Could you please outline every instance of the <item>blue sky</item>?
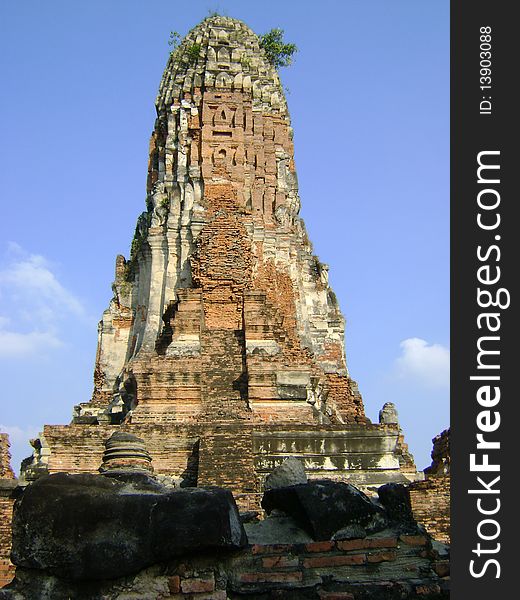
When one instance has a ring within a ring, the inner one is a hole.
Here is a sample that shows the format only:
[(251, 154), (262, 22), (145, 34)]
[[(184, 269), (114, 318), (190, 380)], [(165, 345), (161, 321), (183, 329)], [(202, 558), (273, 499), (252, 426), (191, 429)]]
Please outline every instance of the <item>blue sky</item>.
[(383, 402), (396, 402), (404, 433), (420, 469), (430, 464), (431, 438), (449, 425), (449, 2), (445, 0), (373, 0), (226, 2), (156, 0), (21, 1), (0, 3), (0, 69), (3, 92), (0, 97), (0, 195), (2, 206), (0, 229), (0, 429), (11, 434), (15, 467), (31, 450), (26, 440), (45, 424), (69, 423), (73, 404), (89, 400), (97, 337), (96, 325), (111, 296), (115, 255), (128, 254), (137, 216), (144, 208), (148, 144), (155, 117), (154, 100), (169, 51), (169, 31), (185, 34), (212, 10), (244, 20), (258, 34), (279, 26), (300, 49), (291, 68), (281, 70), (292, 120), (303, 216), (317, 255), (330, 266), (330, 279), (347, 320), (347, 358), (351, 375), (359, 384), (368, 416), (375, 422)]

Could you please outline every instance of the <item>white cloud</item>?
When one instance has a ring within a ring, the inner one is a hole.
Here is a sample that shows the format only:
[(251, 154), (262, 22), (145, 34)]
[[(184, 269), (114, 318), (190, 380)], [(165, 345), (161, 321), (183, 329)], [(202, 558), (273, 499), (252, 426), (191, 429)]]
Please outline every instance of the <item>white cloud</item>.
[(24, 443), (28, 443), (29, 440), (33, 438), (38, 437), (39, 433), (39, 428), (35, 426), (30, 426), (24, 429), (18, 426), (10, 426), (0, 423), (0, 432), (8, 434), (11, 447), (15, 444)]
[(41, 255), (27, 253), (18, 244), (11, 242), (8, 246), (8, 251), (0, 268), (0, 293), (4, 314), (0, 316), (0, 358), (20, 358), (38, 354), (61, 346), (60, 326), (66, 317), (85, 318), (85, 310), (81, 302), (61, 284), (53, 271), (50, 263)]
[(29, 426), (25, 428), (22, 428), (18, 426), (10, 426), (0, 423), (0, 432), (9, 434), (11, 461), (11, 466), (17, 475), (22, 458), (23, 459), (32, 455), (32, 448), (29, 443), (29, 440), (38, 437), (41, 430), (42, 429), (35, 426)]
[(45, 350), (62, 346), (62, 342), (52, 332), (44, 332), (32, 331), (27, 333), (23, 333), (11, 331), (0, 330), (0, 358), (8, 358), (25, 357), (38, 354)]
[(400, 343), (401, 351), (401, 355), (395, 362), (395, 368), (397, 375), (400, 379), (405, 379), (431, 387), (446, 387), (449, 385), (450, 365), (450, 356), (449, 349), (440, 344), (430, 344), (426, 341), (420, 338), (409, 338), (404, 340)]
[(50, 269), (50, 264), (42, 255), (27, 255), (16, 245), (10, 244), (11, 254), (17, 257), (0, 271), (0, 287), (10, 287), (12, 291), (30, 294), (40, 302), (44, 301), (48, 304), (43, 306), (49, 311), (53, 305), (56, 309), (62, 309), (77, 315), (84, 315), (84, 309), (80, 301), (61, 285)]

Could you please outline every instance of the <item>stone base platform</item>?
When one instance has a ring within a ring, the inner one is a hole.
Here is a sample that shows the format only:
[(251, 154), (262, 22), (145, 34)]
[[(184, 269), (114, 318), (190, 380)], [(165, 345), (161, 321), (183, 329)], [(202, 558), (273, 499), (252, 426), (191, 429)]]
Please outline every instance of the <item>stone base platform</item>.
[(32, 472), (37, 474), (42, 472), (97, 473), (102, 461), (105, 441), (116, 431), (135, 433), (143, 439), (150, 454), (156, 475), (171, 478), (179, 486), (203, 486), (214, 485), (231, 489), (241, 508), (250, 509), (257, 507), (259, 494), (263, 491), (263, 483), (268, 473), (290, 456), (301, 459), (309, 478), (325, 478), (346, 481), (368, 492), (386, 483), (393, 482), (405, 483), (422, 478), (414, 469), (410, 469), (406, 449), (402, 447), (399, 426), (394, 424), (318, 425), (256, 424), (236, 422), (198, 425), (175, 424), (133, 425), (72, 424), (65, 426), (46, 426), (40, 439), (41, 447), (36, 450), (33, 462), (26, 471), (29, 480)]

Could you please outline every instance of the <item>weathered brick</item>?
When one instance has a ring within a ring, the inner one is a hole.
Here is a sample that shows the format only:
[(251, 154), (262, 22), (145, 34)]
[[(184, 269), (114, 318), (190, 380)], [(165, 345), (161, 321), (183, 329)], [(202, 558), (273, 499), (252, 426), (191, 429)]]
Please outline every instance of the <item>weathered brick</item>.
[(327, 552), (335, 548), (335, 541), (321, 541), (317, 542), (309, 543), (305, 545), (305, 550), (308, 552)]
[(404, 543), (411, 546), (425, 546), (428, 540), (425, 536), (419, 535), (402, 535), (398, 538)]
[(414, 482), (409, 486), (409, 496), (414, 518), (425, 527), (428, 533), (435, 539), (444, 543), (450, 544), (450, 428), (435, 437), (433, 441), (432, 460), (431, 466), (425, 469), (426, 480)]
[(365, 539), (355, 539), (351, 540), (338, 541), (336, 542), (337, 546), (340, 550), (348, 551), (355, 550), (362, 550), (368, 548), (367, 543)]
[(358, 565), (366, 563), (366, 554), (352, 554), (354, 555), (318, 556), (304, 559), (304, 566), (308, 568), (326, 567), (330, 567), (350, 565)]
[(214, 591), (215, 587), (215, 582), (213, 574), (203, 578), (195, 578), (183, 579), (181, 582), (181, 589), (183, 593), (191, 593), (210, 592)]
[(301, 571), (295, 571), (291, 572), (271, 572), (243, 573), (239, 575), (239, 580), (243, 583), (296, 583), (302, 581), (303, 576)]
[(385, 538), (374, 538), (339, 541), (337, 543), (338, 548), (345, 551), (356, 550), (379, 548), (396, 548), (398, 544), (397, 538), (391, 537)]
[(171, 576), (168, 580), (168, 585), (170, 592), (170, 593), (175, 594), (180, 592), (181, 591), (180, 582), (180, 576), (178, 575), (174, 575), (176, 576)]
[(0, 489), (0, 588), (10, 582), (14, 576), (15, 566), (10, 562), (11, 540), (11, 525), (14, 501), (13, 493), (16, 482), (13, 471), (10, 464), (9, 440), (8, 435), (4, 433), (0, 433), (0, 480), (3, 485)]
[(262, 566), (267, 569), (272, 568), (279, 568), (294, 567), (298, 566), (300, 560), (296, 557), (282, 556), (274, 556), (270, 557), (264, 557), (262, 560)]
[(9, 438), (8, 434), (0, 432), (0, 478), (5, 479), (14, 479), (15, 476), (10, 463), (11, 457), (9, 450), (10, 445)]
[(365, 540), (366, 544), (366, 548), (395, 548), (398, 546), (398, 542), (397, 538), (391, 537), (385, 538), (374, 538)]
[(395, 561), (397, 554), (395, 551), (388, 551), (386, 552), (369, 553), (367, 556), (367, 561), (370, 563), (375, 563), (387, 561)]

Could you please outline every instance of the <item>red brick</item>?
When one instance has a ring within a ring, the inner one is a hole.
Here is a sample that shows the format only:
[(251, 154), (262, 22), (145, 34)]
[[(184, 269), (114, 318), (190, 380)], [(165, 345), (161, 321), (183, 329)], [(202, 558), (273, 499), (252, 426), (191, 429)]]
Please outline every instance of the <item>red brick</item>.
[(169, 578), (168, 583), (170, 593), (175, 594), (180, 592), (181, 591), (180, 584), (180, 576), (176, 575)]
[(317, 542), (309, 543), (305, 545), (305, 550), (308, 552), (327, 552), (335, 548), (335, 542), (331, 541), (321, 541)]
[(378, 548), (396, 548), (398, 544), (397, 542), (397, 538), (391, 537), (387, 538), (359, 539), (354, 540), (338, 541), (337, 544), (338, 548), (345, 551)]
[(377, 563), (387, 561), (394, 561), (397, 555), (395, 551), (389, 551), (387, 552), (382, 552), (372, 553), (367, 555), (367, 559), (369, 563)]
[(427, 537), (420, 535), (401, 535), (399, 539), (404, 543), (408, 545), (415, 546), (423, 546), (427, 544)]
[(279, 556), (272, 556), (270, 557), (264, 557), (262, 560), (262, 566), (267, 569), (274, 568), (297, 567), (299, 563), (299, 559), (297, 557)]
[(252, 554), (280, 554), (289, 552), (293, 549), (293, 545), (289, 544), (285, 544), (263, 545), (256, 544), (252, 546)]
[(337, 547), (341, 550), (347, 551), (354, 550), (362, 550), (368, 548), (366, 540), (362, 539), (355, 539), (353, 540), (337, 541)]
[(397, 548), (398, 544), (397, 538), (390, 537), (388, 538), (378, 538), (364, 540), (368, 543), (367, 548)]
[(210, 592), (214, 591), (215, 587), (215, 583), (213, 574), (209, 577), (205, 578), (196, 578), (184, 579), (181, 583), (181, 589), (183, 593), (191, 593)]
[(304, 561), (304, 566), (309, 568), (318, 567), (329, 567), (349, 565), (355, 565), (364, 564), (366, 561), (366, 554), (356, 554), (354, 555), (347, 555), (325, 556), (306, 558)]
[(239, 580), (243, 583), (293, 583), (302, 581), (302, 571), (295, 571), (297, 572), (253, 573), (243, 573), (239, 576)]

